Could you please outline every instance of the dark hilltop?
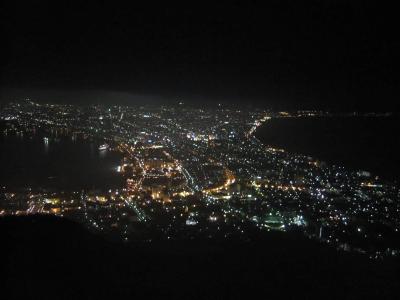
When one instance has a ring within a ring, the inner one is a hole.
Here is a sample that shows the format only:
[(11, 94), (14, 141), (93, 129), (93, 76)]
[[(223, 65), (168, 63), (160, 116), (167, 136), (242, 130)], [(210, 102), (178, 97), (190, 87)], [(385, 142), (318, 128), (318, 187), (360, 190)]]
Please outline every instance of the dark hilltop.
[(356, 299), (377, 298), (392, 298), (398, 286), (399, 265), (397, 261), (387, 261), (383, 264), (357, 255), (340, 253), (297, 235), (274, 233), (260, 236), (256, 242), (247, 243), (210, 241), (206, 243), (189, 241), (157, 242), (150, 244), (127, 244), (123, 245), (106, 241), (101, 237), (88, 232), (82, 226), (70, 221), (53, 217), (34, 216), (16, 218), (12, 217), (2, 218), (0, 224), (4, 253), (2, 291), (12, 298), (41, 298), (45, 295), (60, 299), (93, 298), (153, 298), (158, 297), (193, 299), (201, 298), (210, 299), (233, 298), (242, 299), (257, 294), (263, 297), (277, 296), (286, 298), (313, 297)]

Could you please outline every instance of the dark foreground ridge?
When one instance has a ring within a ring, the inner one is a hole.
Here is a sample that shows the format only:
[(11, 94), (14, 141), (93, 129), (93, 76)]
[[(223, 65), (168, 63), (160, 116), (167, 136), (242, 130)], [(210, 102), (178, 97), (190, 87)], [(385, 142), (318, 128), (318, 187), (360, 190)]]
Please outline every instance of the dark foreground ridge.
[(361, 256), (341, 253), (296, 235), (276, 233), (264, 233), (257, 238), (257, 242), (249, 243), (208, 241), (162, 242), (140, 245), (111, 243), (96, 235), (90, 233), (80, 225), (67, 220), (51, 217), (33, 216), (35, 217), (9, 217), (0, 219), (0, 232), (2, 239), (2, 247), (5, 252), (2, 265), (4, 277), (1, 289), (3, 293), (11, 293), (9, 299), (18, 297), (37, 298), (51, 297), (55, 299), (64, 298), (80, 299), (85, 298), (126, 298), (135, 299), (161, 297), (168, 299), (183, 298), (187, 299), (200, 298), (240, 298), (245, 299), (256, 293), (262, 298), (277, 296), (287, 298), (317, 296), (332, 298), (393, 298), (398, 285), (399, 269), (398, 261), (373, 262)]

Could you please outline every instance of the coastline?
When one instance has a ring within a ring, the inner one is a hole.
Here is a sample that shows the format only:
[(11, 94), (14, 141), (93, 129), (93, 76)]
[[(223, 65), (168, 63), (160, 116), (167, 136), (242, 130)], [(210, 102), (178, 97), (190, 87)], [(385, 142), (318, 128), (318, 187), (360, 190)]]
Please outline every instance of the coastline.
[(400, 144), (399, 138), (394, 135), (393, 128), (399, 117), (377, 117), (371, 122), (370, 117), (303, 117), (281, 118), (272, 118), (257, 128), (253, 134), (260, 141), (267, 146), (280, 148), (286, 151), (313, 157), (333, 165), (341, 165), (349, 169), (368, 171), (386, 180), (399, 182), (400, 178), (396, 166), (400, 164), (397, 154), (400, 150), (397, 145)]

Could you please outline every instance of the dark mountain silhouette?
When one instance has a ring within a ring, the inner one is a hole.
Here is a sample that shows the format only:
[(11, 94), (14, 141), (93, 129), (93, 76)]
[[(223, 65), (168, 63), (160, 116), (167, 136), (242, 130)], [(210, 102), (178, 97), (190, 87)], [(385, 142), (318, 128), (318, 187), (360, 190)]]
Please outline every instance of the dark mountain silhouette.
[(258, 242), (209, 241), (190, 241), (156, 242), (149, 244), (127, 244), (113, 243), (87, 231), (83, 226), (67, 220), (53, 217), (34, 216), (32, 217), (6, 217), (0, 219), (0, 233), (3, 247), (1, 291), (10, 295), (7, 299), (18, 298), (88, 299), (95, 298), (119, 298), (134, 299), (162, 297), (169, 299), (183, 298), (188, 299), (207, 298), (248, 299), (257, 293), (259, 299), (274, 297), (303, 299), (313, 297), (336, 298), (393, 298), (397, 289), (399, 270), (398, 261), (374, 262), (362, 256), (340, 252), (295, 234), (269, 233), (255, 233), (254, 239)]

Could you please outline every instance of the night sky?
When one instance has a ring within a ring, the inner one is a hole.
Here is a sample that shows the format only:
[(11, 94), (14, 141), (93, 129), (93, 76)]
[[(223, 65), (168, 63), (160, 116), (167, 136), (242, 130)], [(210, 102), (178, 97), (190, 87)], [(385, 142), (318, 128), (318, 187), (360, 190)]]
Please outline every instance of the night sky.
[(393, 101), (399, 98), (399, 35), (396, 31), (397, 13), (394, 8), (370, 1), (268, 1), (268, 5), (259, 6), (250, 1), (244, 6), (225, 3), (206, 6), (199, 1), (197, 5), (167, 5), (160, 8), (156, 2), (144, 6), (138, 5), (124, 7), (113, 2), (109, 4), (69, 2), (64, 4), (55, 1), (51, 4), (35, 0), (28, 4), (10, 1), (1, 6), (2, 54), (0, 80), (1, 101), (8, 101), (20, 96), (31, 96), (44, 101), (131, 103), (143, 103), (181, 100), (201, 105), (222, 102), (234, 104), (252, 104), (275, 109), (299, 109), (365, 110), (376, 111), (394, 110)]

